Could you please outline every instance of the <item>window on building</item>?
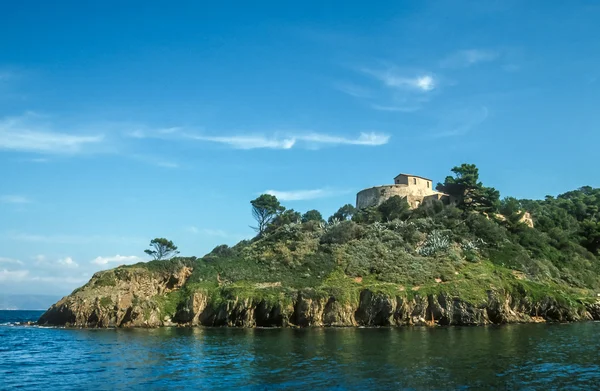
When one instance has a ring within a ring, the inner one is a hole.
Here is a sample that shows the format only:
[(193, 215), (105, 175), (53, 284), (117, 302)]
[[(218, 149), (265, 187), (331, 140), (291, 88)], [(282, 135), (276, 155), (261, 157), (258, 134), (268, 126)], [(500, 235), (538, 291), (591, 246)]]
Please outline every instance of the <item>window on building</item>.
[(430, 182), (427, 182), (427, 188), (431, 187), (430, 186)]
[(415, 184), (417, 184), (417, 179), (415, 178), (413, 178), (413, 184), (417, 185)]

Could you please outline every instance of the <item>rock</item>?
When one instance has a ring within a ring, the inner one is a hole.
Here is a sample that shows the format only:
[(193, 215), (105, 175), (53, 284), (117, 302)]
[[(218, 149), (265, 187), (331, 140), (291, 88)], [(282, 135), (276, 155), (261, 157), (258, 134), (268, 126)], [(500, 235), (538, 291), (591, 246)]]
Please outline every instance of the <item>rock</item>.
[(57, 325), (73, 327), (141, 327), (186, 326), (273, 327), (318, 327), (322, 326), (345, 327), (378, 327), (414, 325), (477, 325), (528, 322), (567, 322), (583, 320), (600, 320), (600, 299), (590, 304), (561, 302), (548, 296), (535, 302), (522, 291), (516, 296), (504, 290), (488, 290), (487, 299), (479, 303), (472, 303), (446, 293), (432, 294), (420, 294), (417, 286), (408, 292), (400, 287), (395, 294), (365, 289), (359, 292), (358, 299), (346, 300), (308, 288), (295, 292), (276, 283), (256, 284), (256, 289), (280, 289), (280, 300), (246, 297), (240, 297), (240, 293), (227, 293), (227, 285), (222, 282), (220, 288), (211, 292), (200, 290), (185, 293), (187, 297), (175, 296), (178, 302), (166, 304), (170, 295), (183, 287), (192, 273), (192, 268), (184, 262), (175, 263), (171, 271), (153, 271), (139, 267), (127, 267), (96, 273), (88, 283), (52, 306), (37, 322), (41, 325)]

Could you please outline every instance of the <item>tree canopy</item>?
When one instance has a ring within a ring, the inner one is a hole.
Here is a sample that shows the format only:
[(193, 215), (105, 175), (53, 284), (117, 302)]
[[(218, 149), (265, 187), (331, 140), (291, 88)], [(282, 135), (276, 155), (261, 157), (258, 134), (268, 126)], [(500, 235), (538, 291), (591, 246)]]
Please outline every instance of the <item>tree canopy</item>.
[(154, 260), (164, 260), (169, 259), (178, 254), (179, 254), (178, 248), (176, 247), (172, 241), (165, 238), (156, 238), (151, 240), (149, 245), (153, 249), (147, 249), (143, 252), (153, 257)]
[(259, 234), (263, 234), (268, 225), (273, 221), (273, 219), (285, 210), (276, 197), (269, 194), (263, 194), (251, 201), (253, 216), (257, 222), (258, 226), (253, 228), (258, 231)]
[(302, 215), (301, 221), (304, 222), (313, 221), (320, 222), (324, 221), (321, 213), (317, 210), (312, 209), (308, 211)]
[(352, 218), (356, 212), (356, 208), (352, 205), (350, 204), (346, 204), (341, 207), (331, 216), (330, 216), (328, 220), (330, 223), (335, 220), (339, 221), (343, 221), (347, 220), (352, 219)]
[(454, 177), (447, 176), (443, 184), (438, 184), (436, 189), (455, 197), (459, 201), (458, 206), (463, 210), (489, 213), (493, 213), (497, 212), (500, 205), (499, 201), (500, 195), (499, 191), (492, 187), (485, 187), (479, 180), (479, 169), (473, 164), (463, 164), (460, 166), (454, 167), (451, 171), (455, 174)]

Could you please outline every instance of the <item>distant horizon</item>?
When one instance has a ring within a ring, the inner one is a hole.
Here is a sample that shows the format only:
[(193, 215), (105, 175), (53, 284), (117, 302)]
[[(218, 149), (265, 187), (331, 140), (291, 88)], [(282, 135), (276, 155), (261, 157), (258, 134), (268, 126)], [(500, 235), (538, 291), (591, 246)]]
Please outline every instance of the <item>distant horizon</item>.
[(184, 255), (202, 256), (219, 244), (233, 244), (254, 234), (249, 202), (264, 192), (278, 196), (284, 206), (303, 212), (315, 208), (327, 217), (347, 202), (353, 204), (360, 189), (390, 183), (399, 172), (408, 172), (440, 182), (463, 162), (477, 164), (483, 184), (520, 199), (543, 199), (585, 186), (600, 187), (595, 161), (600, 138), (596, 104), (600, 99), (599, 3), (447, 1), (381, 2), (374, 6), (345, 2), (286, 4), (181, 4), (170, 6), (135, 1), (124, 3), (71, 4), (8, 2), (3, 8), (4, 22), (0, 26), (0, 161), (5, 177), (0, 190), (0, 293), (66, 294), (88, 281), (95, 272), (147, 260), (144, 251), (153, 237), (173, 239)]

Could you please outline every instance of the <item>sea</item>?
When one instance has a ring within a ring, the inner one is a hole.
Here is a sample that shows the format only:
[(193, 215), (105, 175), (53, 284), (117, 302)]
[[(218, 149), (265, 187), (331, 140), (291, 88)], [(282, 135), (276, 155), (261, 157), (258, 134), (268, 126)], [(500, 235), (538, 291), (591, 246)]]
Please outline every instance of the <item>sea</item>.
[(132, 329), (72, 329), (26, 326), (19, 323), (37, 320), (42, 311), (0, 311), (0, 389), (7, 390), (273, 390), (600, 390), (600, 322), (567, 324), (535, 324), (469, 327), (341, 328), (281, 329), (190, 328)]

